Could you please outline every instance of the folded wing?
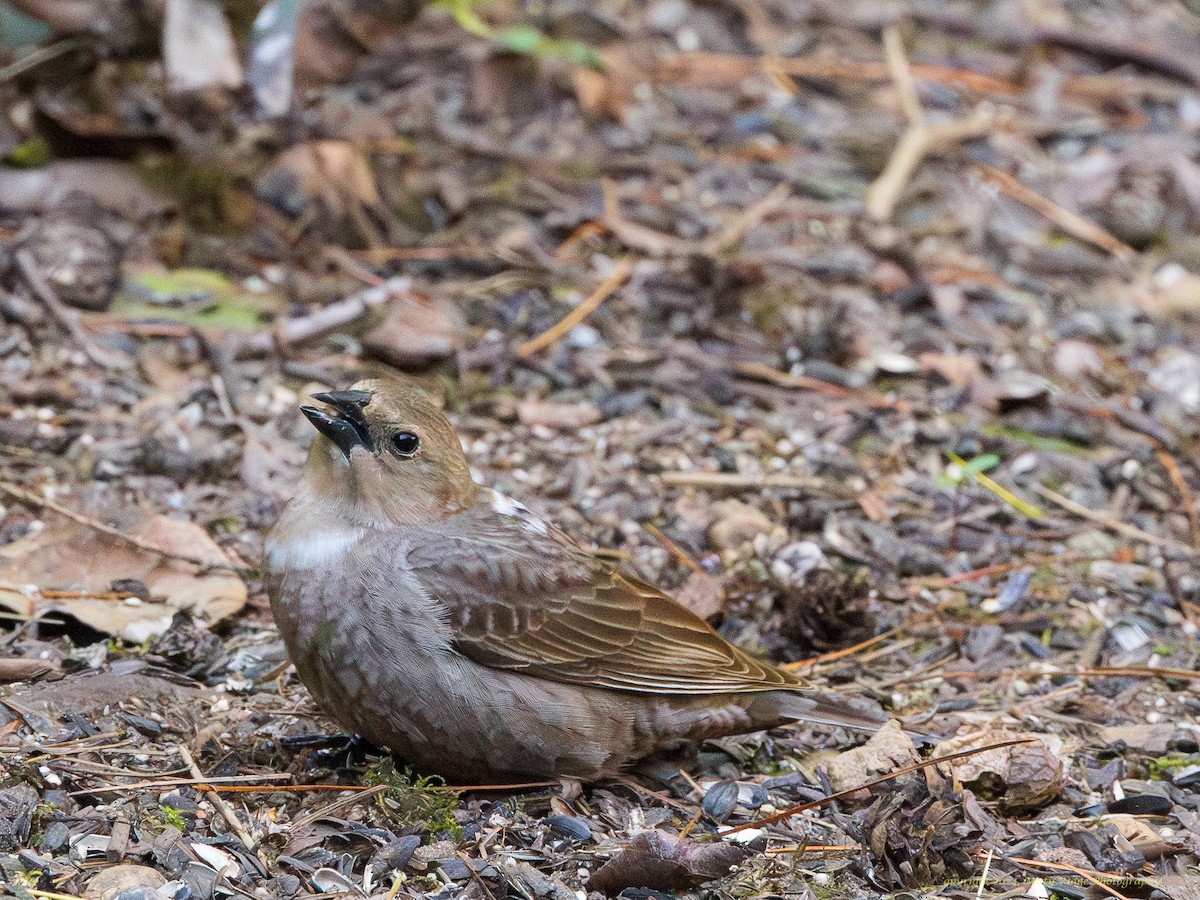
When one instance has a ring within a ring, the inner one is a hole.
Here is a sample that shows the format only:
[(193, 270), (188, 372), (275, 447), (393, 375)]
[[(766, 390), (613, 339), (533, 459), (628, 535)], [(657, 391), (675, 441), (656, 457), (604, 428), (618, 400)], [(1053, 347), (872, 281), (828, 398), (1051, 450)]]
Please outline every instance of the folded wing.
[(476, 527), (469, 533), (446, 536), (410, 551), (407, 564), (419, 571), (433, 601), (444, 606), (457, 650), (479, 663), (495, 668), (524, 671), (550, 680), (634, 692), (668, 694), (707, 694), (800, 688), (798, 680), (774, 667), (760, 663), (719, 636), (706, 622), (660, 591), (583, 550), (550, 526), (516, 527), (502, 520), (490, 530)]

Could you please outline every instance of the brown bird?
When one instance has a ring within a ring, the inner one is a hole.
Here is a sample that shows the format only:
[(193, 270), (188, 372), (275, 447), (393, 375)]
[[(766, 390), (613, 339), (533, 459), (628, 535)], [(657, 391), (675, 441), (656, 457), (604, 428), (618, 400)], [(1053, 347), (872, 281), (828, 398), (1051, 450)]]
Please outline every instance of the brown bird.
[(364, 380), (349, 390), (313, 395), (331, 409), (300, 407), (317, 431), (299, 488), (265, 541), (271, 606), (299, 675), (324, 709), (345, 726), (422, 770), (465, 779), (567, 775), (588, 779), (615, 773), (632, 760), (692, 740), (759, 730), (802, 719), (874, 730), (883, 719), (807, 688), (795, 676), (753, 658), (718, 635), (706, 622), (657, 589), (589, 552), (520, 504), (472, 480), (458, 437), (432, 398), (414, 385)]

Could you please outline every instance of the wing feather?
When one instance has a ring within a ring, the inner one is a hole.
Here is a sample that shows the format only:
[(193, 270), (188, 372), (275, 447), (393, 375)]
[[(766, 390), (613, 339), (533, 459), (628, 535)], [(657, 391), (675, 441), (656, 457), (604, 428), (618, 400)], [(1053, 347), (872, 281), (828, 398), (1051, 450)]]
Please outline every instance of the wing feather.
[(492, 524), (473, 522), (459, 533), (441, 533), (436, 541), (417, 541), (406, 561), (419, 574), (433, 601), (444, 606), (456, 649), (479, 663), (496, 668), (519, 670), (555, 681), (642, 693), (675, 694), (712, 694), (800, 687), (796, 679), (772, 666), (762, 664), (721, 637), (707, 623), (662, 592), (585, 551), (552, 526), (528, 527), (531, 514), (525, 512), (518, 523), (499, 516)]

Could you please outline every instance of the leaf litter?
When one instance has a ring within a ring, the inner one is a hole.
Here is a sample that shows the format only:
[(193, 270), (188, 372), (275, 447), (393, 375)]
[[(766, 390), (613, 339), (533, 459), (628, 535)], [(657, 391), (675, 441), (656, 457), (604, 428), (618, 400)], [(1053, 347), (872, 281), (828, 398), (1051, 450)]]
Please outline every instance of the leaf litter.
[[(0, 198), (0, 524), (0, 883), (17, 897), (439, 896), (880, 896), (904, 889), (939, 896), (1193, 896), (1200, 851), (1197, 636), (1200, 619), (1197, 168), (1197, 18), (1188, 5), (1104, 4), (1084, 16), (1071, 4), (919, 4), (762, 2), (547, 3), (536, 15), (510, 3), (268, 3), (254, 40), (285, 36), (295, 58), (244, 54), (251, 23), (218, 3), (168, 4), (16, 4), (58, 31), (6, 49)], [(391, 366), (408, 370), (444, 396), (478, 476), (679, 595), (735, 642), (902, 720), (869, 739), (805, 725), (716, 741), (597, 786), (446, 786), (337, 736), (290, 671), (257, 575), (262, 538), (294, 483), (310, 433), (295, 409), (309, 395)]]

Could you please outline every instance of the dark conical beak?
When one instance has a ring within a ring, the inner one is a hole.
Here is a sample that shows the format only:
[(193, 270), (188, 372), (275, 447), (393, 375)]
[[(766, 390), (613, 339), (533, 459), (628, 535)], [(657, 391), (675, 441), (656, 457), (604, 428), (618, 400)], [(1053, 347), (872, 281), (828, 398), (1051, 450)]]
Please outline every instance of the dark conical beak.
[(330, 415), (323, 410), (310, 406), (301, 406), (301, 411), (319, 432), (334, 443), (348, 460), (354, 448), (361, 447), (374, 454), (376, 447), (363, 414), (363, 408), (371, 402), (373, 395), (371, 391), (347, 390), (313, 394), (313, 398), (333, 408), (338, 415)]

